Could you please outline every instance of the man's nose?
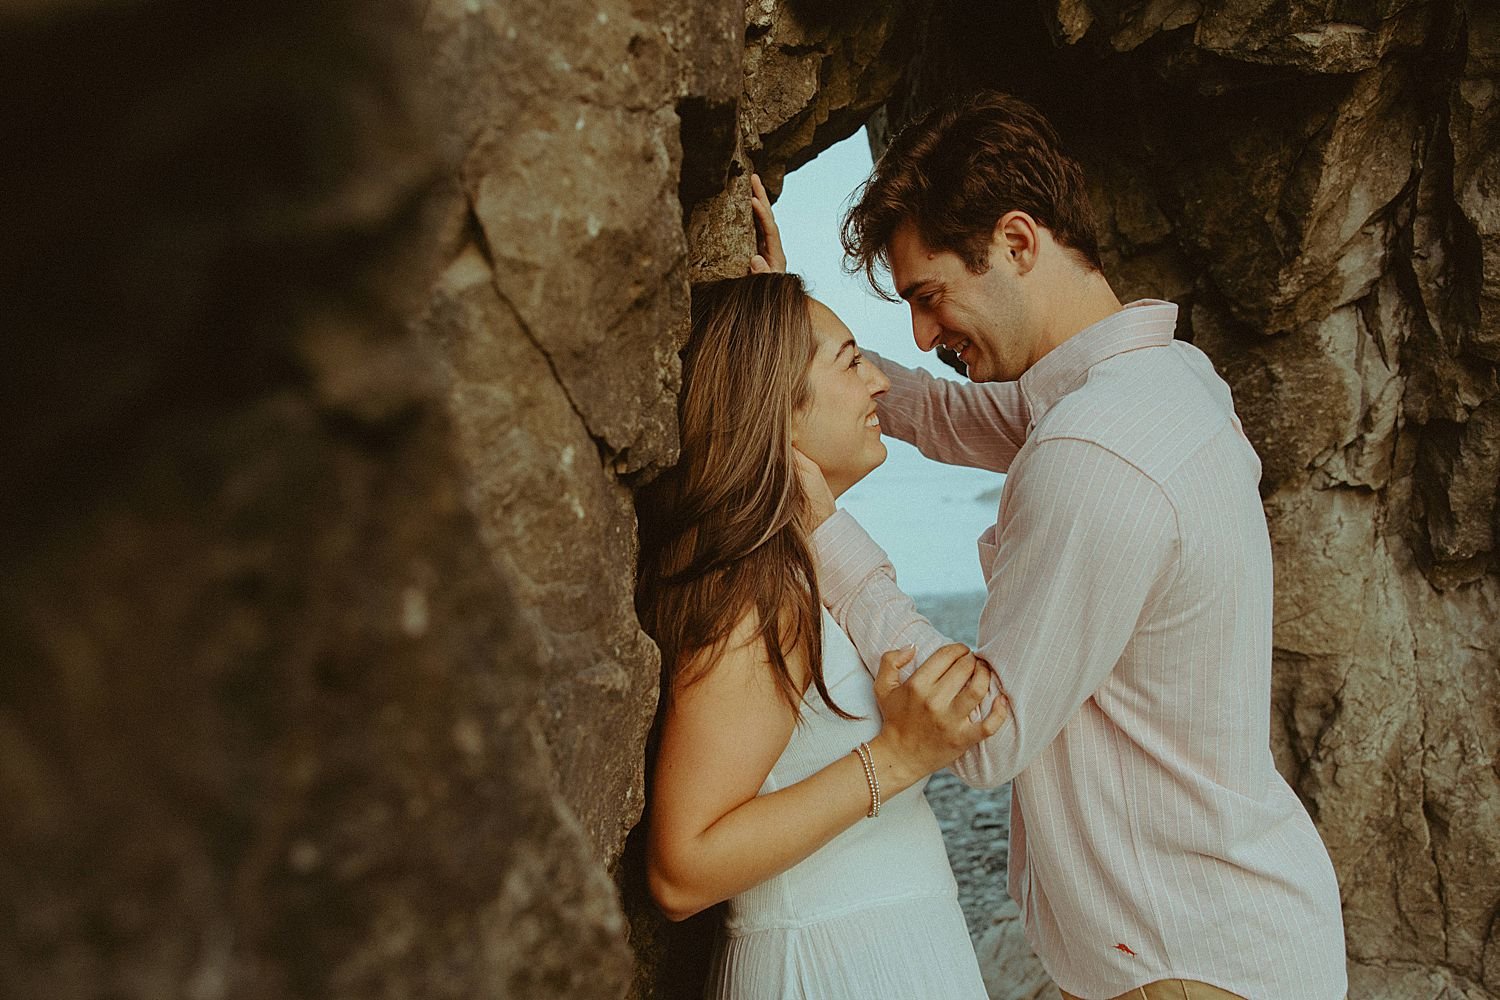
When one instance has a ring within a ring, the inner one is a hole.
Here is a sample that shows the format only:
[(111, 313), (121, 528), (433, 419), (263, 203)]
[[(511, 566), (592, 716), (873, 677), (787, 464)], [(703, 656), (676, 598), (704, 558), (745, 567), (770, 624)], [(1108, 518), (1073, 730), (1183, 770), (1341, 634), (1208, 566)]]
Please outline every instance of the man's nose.
[(912, 313), (912, 326), (915, 343), (922, 351), (932, 351), (941, 332), (941, 326), (932, 318), (913, 308)]

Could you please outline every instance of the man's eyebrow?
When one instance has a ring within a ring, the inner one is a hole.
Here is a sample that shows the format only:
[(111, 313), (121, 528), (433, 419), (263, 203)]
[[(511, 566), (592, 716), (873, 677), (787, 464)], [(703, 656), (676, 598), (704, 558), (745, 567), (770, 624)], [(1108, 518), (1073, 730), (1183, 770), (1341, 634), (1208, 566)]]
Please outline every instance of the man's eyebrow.
[(909, 300), (920, 292), (924, 290), (929, 286), (937, 284), (934, 278), (923, 278), (908, 285), (899, 291), (900, 297), (904, 300)]

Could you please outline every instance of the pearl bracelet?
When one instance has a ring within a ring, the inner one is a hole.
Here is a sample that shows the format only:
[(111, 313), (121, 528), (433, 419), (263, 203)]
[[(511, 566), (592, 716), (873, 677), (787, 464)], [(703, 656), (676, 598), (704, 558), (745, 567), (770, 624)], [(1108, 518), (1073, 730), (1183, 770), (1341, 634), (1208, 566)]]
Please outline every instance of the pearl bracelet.
[(873, 758), (868, 743), (862, 742), (853, 752), (858, 755), (863, 765), (871, 796), (871, 806), (866, 818), (873, 818), (878, 816), (882, 803), (878, 778), (873, 762)]

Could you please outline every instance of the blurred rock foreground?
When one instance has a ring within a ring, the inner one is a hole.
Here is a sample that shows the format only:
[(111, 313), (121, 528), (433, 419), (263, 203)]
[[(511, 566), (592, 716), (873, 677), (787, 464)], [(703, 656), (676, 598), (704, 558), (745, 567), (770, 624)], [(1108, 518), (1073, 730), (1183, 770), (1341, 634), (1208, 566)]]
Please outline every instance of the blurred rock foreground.
[(751, 247), (746, 175), (752, 164), (772, 183), (874, 115), (877, 135), (937, 95), (983, 83), (1017, 91), (1046, 109), (1091, 172), (1116, 289), (1180, 302), (1181, 330), (1220, 365), (1266, 467), (1262, 486), (1279, 563), (1274, 752), (1328, 840), (1343, 887), (1355, 998), (1500, 997), (1500, 594), (1495, 555), (1500, 522), (1500, 8), (1482, 0), (1183, 0), (841, 4), (402, 0), (203, 5), (144, 0), (26, 0), (0, 8), (0, 220), (6, 363), (0, 366), (0, 810), (0, 995), (8, 998), (673, 997), (693, 995), (712, 917), (667, 928), (643, 900), (635, 839), (659, 664), (630, 607), (635, 542), (631, 487), (675, 458), (674, 395), (691, 282), (741, 272)]

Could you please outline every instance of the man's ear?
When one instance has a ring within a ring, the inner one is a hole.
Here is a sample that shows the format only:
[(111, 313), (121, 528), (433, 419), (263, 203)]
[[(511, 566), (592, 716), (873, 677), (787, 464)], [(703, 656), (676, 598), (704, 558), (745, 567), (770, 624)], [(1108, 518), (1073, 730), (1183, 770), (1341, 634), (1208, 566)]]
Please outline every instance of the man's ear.
[(1018, 275), (1026, 275), (1035, 265), (1040, 243), (1040, 227), (1033, 217), (1021, 210), (1013, 210), (998, 218), (991, 240), (991, 264), (995, 263), (998, 255), (1004, 258), (1015, 268)]

